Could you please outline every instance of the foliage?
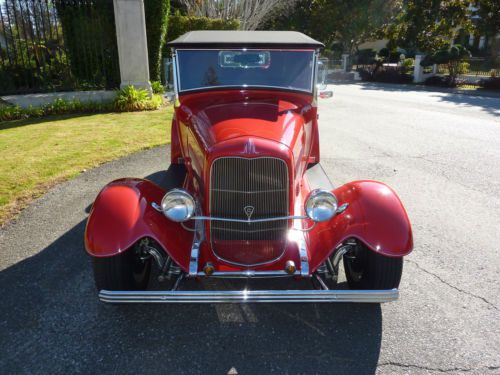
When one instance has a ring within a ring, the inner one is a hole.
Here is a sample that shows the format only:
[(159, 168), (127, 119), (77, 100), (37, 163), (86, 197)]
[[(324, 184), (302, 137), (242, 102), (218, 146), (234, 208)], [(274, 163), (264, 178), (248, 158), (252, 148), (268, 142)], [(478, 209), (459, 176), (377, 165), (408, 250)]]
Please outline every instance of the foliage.
[(479, 83), (480, 86), (485, 89), (496, 90), (500, 90), (500, 77), (495, 77), (493, 76), (486, 79), (482, 79)]
[(363, 81), (375, 82), (394, 83), (411, 83), (413, 80), (413, 75), (407, 74), (405, 69), (401, 67), (381, 67), (377, 69), (370, 70), (372, 69), (361, 68), (357, 70), (360, 76)]
[(114, 13), (112, 1), (78, 2), (56, 1), (57, 14), (60, 20), (64, 39), (64, 45), (69, 65), (71, 69), (72, 80), (76, 80), (77, 88), (98, 87), (109, 89), (117, 87), (120, 80)]
[(463, 64), (463, 62), (470, 57), (470, 52), (464, 47), (460, 45), (455, 45), (450, 47), (438, 50), (433, 53), (429, 54), (422, 60), (421, 65), (425, 67), (426, 66), (430, 66), (434, 64), (445, 64), (448, 70), (450, 79), (449, 80), (450, 86), (456, 86), (456, 79), (459, 74), (463, 74), (464, 70), (469, 67)]
[(466, 83), (462, 80), (456, 79), (452, 83), (452, 81), (450, 76), (439, 76), (435, 75), (437, 76), (432, 76), (426, 79), (424, 83), (425, 85), (434, 86), (447, 87), (447, 88), (451, 87), (455, 87), (461, 84)]
[(417, 51), (431, 53), (439, 49), (446, 47), (454, 38), (459, 29), (470, 30), (471, 25), (468, 8), (470, 1), (466, 0), (403, 0), (398, 15), (384, 26), (384, 34), (390, 41), (389, 45), (392, 47), (398, 46)]
[(253, 30), (257, 29), (273, 10), (282, 10), (284, 6), (292, 8), (296, 0), (205, 0), (201, 1), (197, 0), (181, 0), (189, 16), (206, 17), (213, 19), (218, 19), (227, 20), (236, 19), (240, 21), (242, 30)]
[(150, 78), (153, 80), (159, 81), (161, 78), (161, 63), (162, 51), (166, 36), (169, 18), (170, 2), (169, 0), (144, 0), (146, 28), (148, 51)]
[(151, 98), (146, 90), (141, 89), (137, 89), (133, 86), (128, 86), (120, 90), (117, 95), (114, 101), (114, 108), (118, 111), (133, 111), (152, 110), (157, 109), (162, 105), (161, 98), (157, 95), (155, 95)]
[(498, 63), (498, 49), (500, 46), (496, 37), (500, 30), (500, 1), (496, 0), (479, 0), (475, 2), (477, 7), (476, 16), (474, 22), (474, 30), (477, 35), (483, 35), (489, 38), (490, 42), (490, 52), (493, 63)]
[(239, 21), (235, 19), (224, 20), (222, 19), (214, 19), (206, 17), (186, 16), (181, 15), (180, 12), (176, 12), (174, 15), (170, 16), (170, 25), (167, 37), (168, 42), (169, 41), (173, 40), (187, 32), (195, 30), (238, 30), (240, 25)]
[(295, 30), (303, 32), (323, 42), (328, 47), (332, 47), (334, 43), (343, 53), (354, 53), (360, 43), (373, 36), (381, 26), (387, 22), (397, 8), (398, 0), (360, 0), (356, 1), (346, 0), (299, 0), (291, 13), (277, 14), (265, 24), (265, 28), (277, 30)]
[[(239, 21), (234, 19), (225, 20), (221, 19), (213, 19), (206, 17), (184, 16), (178, 11), (169, 17), (169, 27), (166, 40), (171, 41), (187, 32), (195, 30), (235, 30), (239, 29)], [(164, 56), (168, 56), (168, 50), (165, 46), (163, 54)]]
[(18, 106), (12, 106), (0, 107), (0, 122), (32, 118), (37, 118), (45, 116), (66, 114), (83, 113), (96, 113), (110, 111), (113, 109), (111, 103), (81, 102), (77, 100), (73, 101), (69, 101), (61, 99), (56, 99), (52, 103), (39, 107), (34, 107), (22, 108)]
[(165, 92), (165, 88), (161, 83), (160, 81), (152, 81), (151, 84), (152, 90), (154, 94), (162, 94)]
[(402, 70), (406, 73), (413, 71), (415, 63), (415, 59), (413, 58), (406, 58), (401, 61), (401, 66)]
[(378, 52), (377, 56), (381, 59), (382, 59), (384, 63), (396, 63), (400, 61), (401, 56), (401, 52), (396, 49), (383, 48)]
[(362, 49), (357, 51), (355, 58), (358, 65), (370, 65), (375, 63), (376, 55), (377, 54), (375, 50), (371, 49)]
[(0, 226), (32, 200), (45, 192), (56, 183), (74, 177), (84, 170), (137, 151), (157, 146), (169, 142), (169, 128), (172, 116), (172, 106), (159, 111), (97, 114), (87, 115), (61, 115), (39, 119), (30, 119), (11, 122), (0, 122), (0, 196)]
[(163, 98), (159, 95), (153, 95), (151, 99), (145, 90), (137, 90), (131, 86), (119, 91), (114, 101), (110, 102), (82, 102), (78, 100), (73, 100), (55, 99), (52, 103), (39, 107), (34, 107), (22, 108), (18, 106), (4, 105), (0, 105), (0, 122), (41, 117), (53, 115), (89, 113), (118, 112), (155, 110), (160, 108), (163, 103)]

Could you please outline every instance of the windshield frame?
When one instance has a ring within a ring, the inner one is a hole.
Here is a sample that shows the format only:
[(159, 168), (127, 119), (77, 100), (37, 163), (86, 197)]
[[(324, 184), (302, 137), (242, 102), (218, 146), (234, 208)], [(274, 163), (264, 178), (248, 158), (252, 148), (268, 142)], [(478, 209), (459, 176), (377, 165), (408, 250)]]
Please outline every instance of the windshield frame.
[[(218, 90), (229, 90), (233, 89), (240, 90), (257, 89), (274, 90), (292, 92), (314, 95), (316, 87), (317, 66), (318, 56), (318, 50), (311, 48), (302, 48), (298, 49), (284, 48), (237, 48), (234, 47), (230, 48), (182, 48), (174, 49), (172, 56), (174, 65), (174, 84), (175, 90), (178, 95), (200, 92)], [(208, 86), (181, 90), (181, 84), (179, 60), (177, 53), (179, 51), (227, 51), (258, 51), (309, 52), (313, 54), (313, 66), (311, 70), (311, 83), (309, 89), (291, 88), (282, 86), (260, 85), (248, 85), (244, 84), (238, 85), (226, 85)]]

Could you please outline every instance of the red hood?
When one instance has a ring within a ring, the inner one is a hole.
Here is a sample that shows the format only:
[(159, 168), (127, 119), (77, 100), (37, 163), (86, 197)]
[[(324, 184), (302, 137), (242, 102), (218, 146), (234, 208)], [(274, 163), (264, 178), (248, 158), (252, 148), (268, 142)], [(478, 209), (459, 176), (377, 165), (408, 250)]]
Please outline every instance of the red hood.
[(181, 105), (178, 111), (181, 121), (185, 120), (202, 147), (207, 153), (217, 144), (232, 139), (242, 137), (250, 137), (261, 138), (281, 143), (293, 150), (298, 140), (302, 138), (306, 121), (304, 115), (310, 113), (312, 108), (311, 97), (297, 94), (283, 94), (275, 92), (257, 92), (231, 91), (233, 92), (193, 94), (181, 99)]

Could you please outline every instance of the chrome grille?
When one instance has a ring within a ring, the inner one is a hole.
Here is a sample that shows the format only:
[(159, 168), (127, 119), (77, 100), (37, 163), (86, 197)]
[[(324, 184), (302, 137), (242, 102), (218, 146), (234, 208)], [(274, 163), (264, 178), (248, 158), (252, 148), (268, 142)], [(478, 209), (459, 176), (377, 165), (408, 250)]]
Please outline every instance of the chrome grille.
[[(287, 165), (283, 160), (269, 157), (251, 158), (224, 157), (215, 160), (212, 165), (210, 191), (210, 214), (213, 216), (246, 220), (248, 217), (244, 207), (253, 206), (252, 219), (258, 219), (285, 216), (289, 214), (288, 188), (289, 184)], [(267, 242), (284, 241), (288, 225), (287, 219), (265, 223), (238, 223), (217, 221), (211, 222), (210, 232), (213, 250), (217, 253), (216, 245), (222, 241), (258, 241), (262, 247)], [(237, 247), (231, 251), (238, 252)]]

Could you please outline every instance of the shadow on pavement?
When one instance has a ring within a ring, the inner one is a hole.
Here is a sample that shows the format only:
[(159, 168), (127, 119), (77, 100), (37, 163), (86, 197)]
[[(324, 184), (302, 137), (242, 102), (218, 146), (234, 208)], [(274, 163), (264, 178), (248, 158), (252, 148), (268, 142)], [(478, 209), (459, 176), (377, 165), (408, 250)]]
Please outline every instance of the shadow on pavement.
[(452, 91), (454, 89), (436, 88), (424, 86), (390, 84), (374, 83), (356, 83), (365, 90), (387, 91), (394, 92), (426, 92), (432, 96), (437, 97), (440, 101), (453, 103), (461, 105), (481, 108), (485, 111), (495, 116), (500, 116), (500, 93), (482, 92), (466, 94)]
[(382, 328), (382, 313), (379, 305), (363, 304), (284, 304), (206, 305), (108, 305), (98, 302), (89, 258), (83, 249), (84, 220), (39, 253), (0, 272), (0, 283), (2, 290), (0, 313), (0, 373), (79, 373), (111, 372), (116, 373), (213, 373), (226, 374), (233, 366), (239, 374), (267, 373), (273, 371), (281, 373), (333, 373), (366, 374), (375, 373), (380, 351)]

